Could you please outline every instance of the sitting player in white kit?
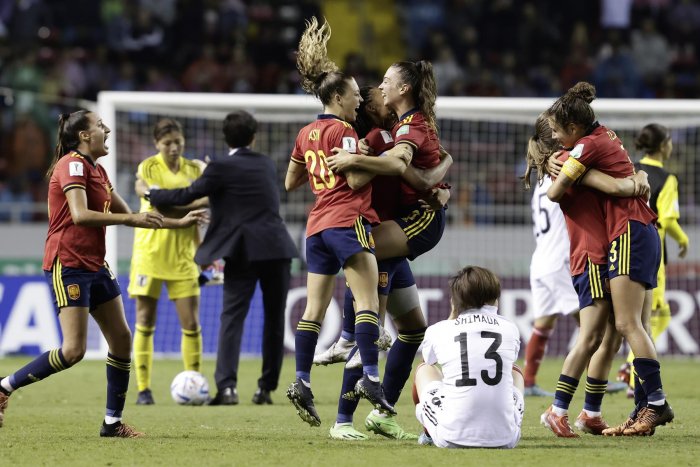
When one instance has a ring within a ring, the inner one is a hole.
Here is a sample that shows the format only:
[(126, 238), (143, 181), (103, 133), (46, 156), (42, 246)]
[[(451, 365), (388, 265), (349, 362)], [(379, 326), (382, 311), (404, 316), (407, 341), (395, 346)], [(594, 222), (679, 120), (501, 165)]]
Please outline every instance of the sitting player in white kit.
[(424, 361), (416, 370), (413, 395), (416, 403), (416, 416), (426, 430), (419, 443), (451, 448), (481, 447), (514, 448), (520, 439), (524, 405), (522, 372), (514, 363), (518, 356), (520, 341), (519, 331), (513, 323), (496, 313), (501, 283), (491, 271), (477, 266), (466, 266), (450, 282), (452, 311), (449, 318), (428, 327), (424, 337), (422, 354)]

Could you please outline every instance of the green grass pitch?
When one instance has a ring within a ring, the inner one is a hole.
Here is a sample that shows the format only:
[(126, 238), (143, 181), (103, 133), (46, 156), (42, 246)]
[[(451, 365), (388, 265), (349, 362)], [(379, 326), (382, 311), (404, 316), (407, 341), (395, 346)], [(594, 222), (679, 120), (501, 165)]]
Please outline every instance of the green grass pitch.
[[(676, 414), (676, 421), (669, 426), (659, 428), (652, 438), (607, 438), (584, 435), (579, 439), (559, 439), (539, 425), (539, 416), (551, 401), (544, 398), (527, 398), (522, 440), (515, 450), (444, 450), (418, 445), (414, 442), (389, 440), (374, 435), (366, 442), (344, 442), (328, 439), (328, 431), (334, 419), (342, 369), (340, 365), (314, 368), (312, 377), (317, 406), (323, 422), (320, 428), (311, 428), (300, 420), (284, 395), (284, 389), (293, 380), (294, 359), (285, 359), (280, 389), (273, 393), (274, 406), (255, 406), (250, 402), (260, 370), (260, 360), (242, 360), (239, 378), (240, 405), (224, 407), (178, 407), (169, 397), (169, 383), (182, 366), (178, 360), (155, 361), (153, 388), (156, 406), (135, 406), (136, 390), (133, 376), (124, 419), (148, 435), (141, 439), (101, 439), (98, 435), (104, 409), (105, 371), (103, 362), (87, 361), (48, 380), (20, 390), (12, 396), (0, 437), (0, 465), (67, 465), (131, 465), (256, 466), (260, 465), (321, 466), (373, 465), (424, 466), (466, 465), (485, 466), (608, 465), (635, 466), (688, 466), (700, 464), (700, 360), (663, 358), (662, 367), (665, 388)], [(632, 406), (623, 394), (614, 394), (604, 400), (604, 414), (609, 423), (621, 423)], [(399, 421), (405, 428), (419, 432), (408, 387), (397, 405)], [(553, 388), (562, 363), (561, 359), (545, 359), (537, 382), (545, 388)], [(7, 374), (26, 362), (26, 358), (0, 359), (0, 374)], [(370, 409), (366, 402), (361, 402), (354, 426), (364, 432), (364, 418)], [(583, 390), (580, 386), (570, 414), (575, 417), (581, 409)], [(214, 361), (206, 360), (203, 371), (212, 382)]]

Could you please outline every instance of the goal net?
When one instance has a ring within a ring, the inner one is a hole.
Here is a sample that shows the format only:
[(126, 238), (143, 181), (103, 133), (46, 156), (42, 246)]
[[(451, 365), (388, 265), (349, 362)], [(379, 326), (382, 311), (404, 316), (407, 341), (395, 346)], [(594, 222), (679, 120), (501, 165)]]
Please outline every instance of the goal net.
[[(518, 323), (524, 343), (530, 335), (533, 308), (528, 279), (530, 258), (534, 247), (529, 193), (523, 189), (520, 177), (525, 170), (524, 155), (536, 116), (551, 105), (552, 99), (439, 98), (437, 105), (441, 143), (455, 158), (446, 179), (452, 186), (447, 228), (438, 247), (411, 263), (419, 287), (422, 307), (430, 324), (449, 315), (448, 276), (469, 263), (492, 269), (502, 280), (501, 312)], [(314, 198), (307, 185), (291, 193), (284, 192), (284, 178), (297, 131), (322, 111), (320, 103), (309, 96), (277, 95), (105, 92), (99, 94), (98, 111), (111, 130), (110, 154), (104, 161), (117, 190), (135, 211), (140, 206), (133, 188), (137, 163), (156, 153), (151, 130), (160, 118), (173, 116), (184, 125), (187, 158), (225, 157), (228, 151), (221, 132), (224, 115), (235, 109), (246, 109), (260, 122), (254, 149), (270, 156), (277, 164), (283, 216), (293, 236), (301, 242), (306, 216)], [(665, 167), (679, 177), (681, 224), (689, 236), (691, 248), (685, 259), (678, 259), (676, 243), (668, 240), (667, 295), (675, 315), (669, 330), (658, 342), (659, 351), (682, 354), (699, 354), (700, 322), (697, 311), (700, 296), (700, 255), (698, 247), (698, 178), (700, 174), (696, 156), (700, 147), (700, 108), (695, 101), (601, 100), (592, 103), (601, 122), (618, 133), (634, 161), (642, 156), (634, 151), (634, 137), (643, 126), (654, 121), (672, 128), (674, 151)], [(180, 328), (174, 308), (163, 295), (159, 304), (155, 349), (162, 354), (179, 354)], [(200, 310), (206, 354), (215, 354), (221, 301), (221, 286), (203, 287)], [(126, 289), (134, 233), (128, 227), (111, 228), (108, 237), (108, 258), (120, 274), (122, 288)], [(288, 300), (285, 346), (293, 350), (293, 333), (305, 303), (305, 269), (302, 261), (293, 262), (293, 281)], [(260, 353), (262, 322), (261, 298), (257, 290), (245, 326), (243, 353), (256, 355)], [(340, 280), (323, 328), (318, 348), (325, 348), (339, 333), (344, 282)], [(549, 345), (550, 354), (566, 353), (576, 331), (572, 319), (561, 320)], [(125, 296), (128, 319), (134, 323), (134, 302)]]

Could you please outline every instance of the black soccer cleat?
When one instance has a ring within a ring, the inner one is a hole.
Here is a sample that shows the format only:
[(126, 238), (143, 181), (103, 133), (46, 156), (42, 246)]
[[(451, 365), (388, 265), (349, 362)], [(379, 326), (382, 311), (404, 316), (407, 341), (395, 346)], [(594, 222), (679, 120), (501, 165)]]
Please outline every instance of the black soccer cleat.
[(139, 391), (136, 403), (138, 405), (154, 405), (155, 403), (150, 389), (146, 389), (142, 391)]
[(394, 408), (386, 399), (380, 382), (371, 381), (367, 374), (364, 374), (362, 378), (355, 384), (355, 394), (367, 400), (378, 410), (388, 413), (395, 416), (397, 413)]
[(320, 418), (315, 408), (313, 401), (313, 395), (311, 390), (301, 378), (297, 378), (296, 381), (291, 384), (287, 390), (287, 396), (297, 410), (297, 413), (303, 421), (307, 422), (311, 426), (320, 426), (321, 422)]

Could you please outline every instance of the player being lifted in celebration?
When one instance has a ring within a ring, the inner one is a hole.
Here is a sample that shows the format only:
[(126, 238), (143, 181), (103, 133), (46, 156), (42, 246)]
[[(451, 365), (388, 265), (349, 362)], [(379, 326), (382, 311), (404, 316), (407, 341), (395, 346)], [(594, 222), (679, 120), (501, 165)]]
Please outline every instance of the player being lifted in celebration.
[(311, 18), (300, 40), (297, 61), (303, 88), (323, 103), (323, 112), (315, 121), (301, 129), (297, 137), (285, 181), (286, 190), (294, 190), (308, 181), (317, 199), (308, 217), (306, 232), (306, 254), (308, 267), (307, 286), (308, 292), (306, 309), (298, 324), (295, 338), (296, 366), (296, 380), (288, 389), (287, 396), (295, 406), (300, 417), (312, 426), (319, 426), (321, 422), (313, 402), (310, 373), (321, 324), (333, 294), (337, 274), (342, 267), (357, 304), (355, 338), (364, 363), (364, 374), (355, 387), (356, 393), (367, 399), (377, 408), (395, 414), (394, 408), (385, 400), (379, 377), (377, 340), (379, 336), (377, 283), (378, 272), (370, 226), (378, 222), (377, 215), (371, 207), (371, 188), (369, 175), (351, 172), (345, 174), (335, 173), (328, 168), (326, 157), (337, 146), (354, 153), (357, 149), (358, 137), (350, 122), (354, 121), (361, 99), (358, 85), (352, 77), (340, 71), (335, 63), (328, 59), (326, 45), (331, 33), (330, 26), (325, 22), (320, 28), (316, 18)]
[[(180, 321), (182, 330), (181, 347), (182, 358), (185, 370), (200, 371), (202, 348), (201, 330), (199, 324), (199, 304), (200, 288), (198, 282), (199, 269), (194, 260), (195, 250), (199, 243), (198, 229), (194, 226), (186, 229), (172, 230), (135, 229), (128, 293), (136, 299), (136, 318), (134, 342), (134, 358), (138, 391), (137, 404), (149, 405), (154, 403), (151, 387), (151, 372), (153, 364), (153, 344), (158, 302), (163, 284), (167, 286), (169, 299), (173, 301)], [(181, 124), (173, 119), (167, 118), (159, 121), (153, 129), (154, 141), (158, 154), (147, 158), (139, 164), (137, 171), (138, 183), (144, 183), (149, 187), (172, 189), (187, 187), (202, 174), (200, 166), (184, 157), (185, 138)], [(154, 210), (149, 201), (141, 198), (141, 213)]]
[(449, 318), (427, 327), (422, 350), (424, 362), (416, 369), (414, 391), (416, 406), (416, 416), (427, 432), (418, 442), (445, 448), (487, 447), (492, 448), (515, 448), (520, 438), (524, 406), (522, 373), (515, 364), (520, 346), (520, 336), (516, 325), (498, 314), (498, 299), (500, 295), (500, 281), (491, 271), (477, 266), (466, 266), (450, 282), (452, 311)]
[(107, 394), (106, 413), (99, 436), (131, 438), (143, 435), (122, 421), (122, 413), (128, 388), (131, 360), (131, 334), (125, 318), (120, 288), (116, 278), (105, 261), (105, 227), (109, 225), (123, 225), (146, 228), (175, 227), (189, 227), (203, 217), (203, 211), (194, 211), (177, 220), (164, 218), (157, 212), (132, 213), (126, 203), (114, 190), (103, 167), (95, 162), (108, 154), (106, 140), (110, 131), (97, 114), (86, 110), (81, 110), (68, 114), (62, 114), (59, 119), (58, 138), (54, 160), (48, 173), (50, 177), (48, 202), (49, 225), (44, 255), (43, 268), (52, 293), (63, 337), (61, 347), (44, 353), (22, 368), (8, 376), (0, 379), (0, 427), (2, 425), (10, 394), (17, 389), (42, 380), (53, 374), (67, 369), (82, 360), (87, 344), (88, 316), (92, 314), (108, 344), (107, 365)]

